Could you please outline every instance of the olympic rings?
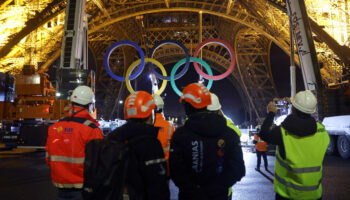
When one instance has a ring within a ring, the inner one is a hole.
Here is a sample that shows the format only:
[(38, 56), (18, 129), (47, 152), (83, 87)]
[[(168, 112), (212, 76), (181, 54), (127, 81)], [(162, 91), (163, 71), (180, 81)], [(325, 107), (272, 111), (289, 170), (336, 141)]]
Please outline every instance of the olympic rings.
[(206, 74), (201, 70), (196, 61), (194, 62), (193, 63), (196, 71), (202, 76), (207, 79), (214, 80), (220, 80), (228, 76), (233, 70), (236, 62), (236, 58), (233, 50), (231, 46), (226, 42), (222, 40), (218, 39), (208, 39), (199, 44), (194, 53), (194, 57), (197, 57), (200, 49), (205, 45), (208, 44), (214, 43), (223, 45), (229, 52), (231, 57), (231, 64), (226, 72), (220, 75), (214, 76), (213, 76)]
[[(190, 56), (187, 48), (181, 43), (177, 41), (173, 40), (163, 40), (154, 45), (150, 51), (149, 56), (149, 58), (152, 58), (155, 51), (160, 47), (167, 44), (173, 44), (179, 47), (184, 51), (186, 58), (186, 64), (184, 68), (178, 73), (180, 74), (176, 74), (174, 79), (176, 80), (180, 78), (188, 71), (190, 64)], [(157, 72), (156, 71), (151, 63), (150, 62), (149, 66), (151, 70), (155, 75), (158, 78), (164, 80), (164, 79), (170, 81), (170, 77), (164, 76), (163, 76)]]
[[(126, 78), (126, 86), (129, 92), (131, 93), (135, 92), (134, 91), (130, 83), (129, 77), (133, 69), (143, 61), (141, 59), (137, 59), (139, 60), (133, 62), (128, 68), (127, 70), (125, 80)], [(167, 73), (163, 65), (158, 61), (154, 59), (150, 58), (145, 58), (145, 61), (146, 63), (149, 62), (154, 64), (161, 69), (163, 76), (167, 76)], [(167, 80), (163, 80), (161, 87), (155, 94), (160, 95), (165, 89), (167, 84)]]
[(112, 51), (120, 46), (126, 45), (135, 47), (139, 53), (141, 58), (141, 62), (140, 66), (136, 72), (134, 73), (136, 74), (131, 75), (130, 79), (133, 80), (137, 78), (142, 72), (144, 68), (145, 64), (145, 58), (144, 53), (140, 46), (139, 46), (135, 43), (131, 41), (125, 40), (124, 40), (113, 44), (107, 51), (105, 56), (104, 59), (104, 65), (107, 72), (111, 77), (119, 81), (123, 81), (122, 82), (126, 81), (126, 78), (124, 77), (120, 77), (116, 75), (110, 70), (109, 63), (109, 59), (112, 52)]
[[(185, 58), (176, 63), (172, 70), (170, 75), (170, 79), (171, 85), (176, 94), (180, 96), (182, 95), (182, 93), (177, 87), (175, 83), (174, 77), (177, 70), (181, 65), (185, 63)], [(190, 62), (198, 62), (202, 65), (203, 65), (206, 70), (207, 71), (209, 75), (213, 75), (213, 73), (209, 65), (203, 60), (199, 58), (194, 57), (190, 57)], [(209, 91), (212, 86), (213, 82), (210, 78), (207, 87)]]

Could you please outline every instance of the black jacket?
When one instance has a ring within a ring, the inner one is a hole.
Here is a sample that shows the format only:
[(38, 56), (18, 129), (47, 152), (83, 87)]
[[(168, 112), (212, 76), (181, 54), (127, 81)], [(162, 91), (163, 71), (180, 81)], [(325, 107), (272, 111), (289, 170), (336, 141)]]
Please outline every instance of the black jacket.
[(216, 200), (227, 199), (228, 192), (228, 188), (238, 181), (245, 175), (245, 169), (239, 136), (231, 129), (226, 126), (226, 118), (213, 113), (198, 113), (191, 116), (186, 122), (184, 126), (179, 128), (175, 131), (171, 141), (170, 159), (170, 174), (173, 181), (179, 188), (179, 200)]
[(286, 130), (291, 134), (296, 135), (301, 137), (315, 134), (317, 130), (317, 124), (314, 118), (310, 115), (301, 114), (299, 115), (295, 113), (288, 115), (286, 119), (282, 122), (281, 126), (274, 127), (272, 128), (273, 121), (275, 114), (272, 112), (270, 112), (264, 121), (260, 131), (259, 136), (265, 141), (272, 144), (279, 146), (279, 152), (282, 158), (285, 159), (285, 149), (283, 143), (281, 128), (282, 127)]
[[(141, 139), (137, 142), (131, 145), (131, 151), (135, 153), (137, 159), (137, 163), (129, 163), (128, 172), (126, 183), (136, 190), (137, 200), (170, 200), (170, 194), (167, 179), (166, 168), (167, 168), (162, 147), (159, 141), (157, 140), (158, 128), (143, 123), (129, 122), (128, 123), (116, 129), (108, 135), (109, 139), (116, 140), (126, 141), (142, 136), (150, 136)], [(130, 199), (134, 200), (134, 198)]]

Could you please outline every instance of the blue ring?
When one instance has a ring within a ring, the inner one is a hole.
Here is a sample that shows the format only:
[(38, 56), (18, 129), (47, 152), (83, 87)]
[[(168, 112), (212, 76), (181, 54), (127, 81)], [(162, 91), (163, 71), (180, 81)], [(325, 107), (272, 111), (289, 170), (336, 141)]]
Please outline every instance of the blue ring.
[(130, 80), (133, 80), (137, 78), (142, 72), (144, 68), (145, 64), (145, 56), (143, 51), (140, 46), (133, 42), (128, 40), (124, 40), (115, 43), (108, 49), (104, 58), (104, 65), (107, 72), (110, 76), (116, 80), (120, 81), (125, 82), (125, 77), (121, 77), (116, 75), (110, 70), (109, 63), (109, 58), (113, 50), (119, 47), (120, 46), (127, 45), (136, 48), (140, 55), (141, 59), (140, 67), (138, 69), (135, 73), (130, 76)]
[[(184, 51), (186, 58), (186, 62), (185, 66), (179, 73), (175, 75), (174, 80), (176, 80), (180, 78), (187, 73), (188, 70), (190, 65), (190, 56), (187, 48), (181, 43), (177, 41), (173, 40), (162, 40), (154, 45), (150, 51), (149, 55), (149, 59), (153, 57), (153, 53), (157, 50), (156, 49), (163, 45), (169, 44), (173, 44), (179, 47)], [(149, 67), (153, 73), (154, 73), (157, 78), (170, 81), (170, 76), (164, 76), (156, 71), (154, 68), (152, 62), (151, 64), (150, 62)]]

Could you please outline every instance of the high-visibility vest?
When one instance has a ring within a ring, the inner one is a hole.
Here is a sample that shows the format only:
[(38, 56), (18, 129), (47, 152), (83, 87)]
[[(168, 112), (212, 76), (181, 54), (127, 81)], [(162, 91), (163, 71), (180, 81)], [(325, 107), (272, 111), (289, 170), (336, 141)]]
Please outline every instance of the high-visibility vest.
[(238, 127), (234, 125), (233, 121), (229, 118), (225, 116), (224, 116), (226, 120), (227, 126), (235, 131), (240, 138), (242, 134), (241, 133), (241, 132)]
[(322, 187), (321, 183), (322, 177), (322, 164), (330, 140), (328, 134), (323, 126), (319, 123), (317, 123), (317, 132), (314, 134), (309, 136), (301, 137), (291, 134), (282, 127), (281, 128), (283, 142), (285, 149), (286, 158), (282, 159), (277, 146), (277, 153), (275, 167), (274, 189), (276, 193), (286, 198), (293, 199), (317, 199), (322, 197)]
[(175, 129), (174, 125), (170, 122), (165, 120), (165, 119), (162, 113), (156, 113), (156, 117), (154, 126), (160, 128), (158, 132), (158, 136), (157, 138), (160, 142), (162, 146), (164, 153), (165, 158), (167, 162), (167, 164), (169, 159), (170, 145), (170, 140), (175, 130)]
[(256, 133), (254, 136), (254, 140), (258, 141), (257, 142), (255, 145), (256, 150), (262, 152), (266, 152), (267, 150), (267, 143), (260, 138)]

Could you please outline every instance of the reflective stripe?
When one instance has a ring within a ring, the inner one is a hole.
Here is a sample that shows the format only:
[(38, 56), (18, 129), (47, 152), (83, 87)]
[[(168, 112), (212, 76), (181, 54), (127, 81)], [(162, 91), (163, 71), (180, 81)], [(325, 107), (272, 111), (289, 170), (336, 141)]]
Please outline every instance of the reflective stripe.
[(53, 182), (53, 184), (55, 187), (62, 188), (83, 188), (83, 183), (80, 183), (66, 184)]
[(188, 98), (192, 100), (196, 103), (201, 103), (201, 98), (196, 98), (192, 95), (190, 94), (186, 94), (184, 95), (180, 98), (184, 98), (182, 99), (187, 98)]
[(142, 112), (146, 112), (149, 108), (150, 106), (154, 104), (154, 101), (153, 100), (149, 100), (145, 106), (141, 106), (141, 110)]
[(167, 122), (169, 123), (169, 127), (168, 136), (169, 140), (170, 140), (172, 128), (172, 123), (171, 122)]
[(277, 175), (277, 173), (275, 173), (275, 179), (282, 184), (293, 189), (301, 191), (313, 191), (318, 189), (321, 183), (321, 179), (318, 184), (319, 185), (309, 186), (302, 186), (296, 185), (292, 183), (288, 182)]
[(169, 151), (170, 147), (168, 146), (163, 148), (163, 152), (165, 152)]
[(46, 152), (45, 157), (48, 158), (49, 156), (48, 152)]
[[(168, 121), (169, 125), (168, 136), (168, 142), (171, 138), (169, 137), (171, 137), (172, 127), (172, 123)], [(169, 151), (170, 147), (169, 142), (167, 146), (163, 148), (164, 153), (165, 152)]]
[(160, 158), (158, 159), (157, 159), (145, 161), (145, 165), (148, 166), (149, 165), (156, 164), (167, 161), (164, 159), (166, 158)]
[(65, 162), (77, 164), (83, 164), (84, 162), (85, 157), (84, 159), (84, 157), (80, 158), (76, 158), (64, 156), (53, 156), (48, 155), (50, 161), (63, 162)]
[(232, 187), (230, 187), (228, 191), (228, 197), (231, 197), (232, 193)]
[(83, 124), (87, 126), (88, 126), (93, 123), (92, 121), (88, 120), (86, 120)]
[(288, 170), (293, 172), (296, 173), (304, 173), (319, 172), (321, 169), (320, 165), (319, 167), (313, 167), (297, 168), (293, 168), (291, 167), (286, 163), (279, 158), (279, 156), (276, 156), (276, 158), (280, 165)]

